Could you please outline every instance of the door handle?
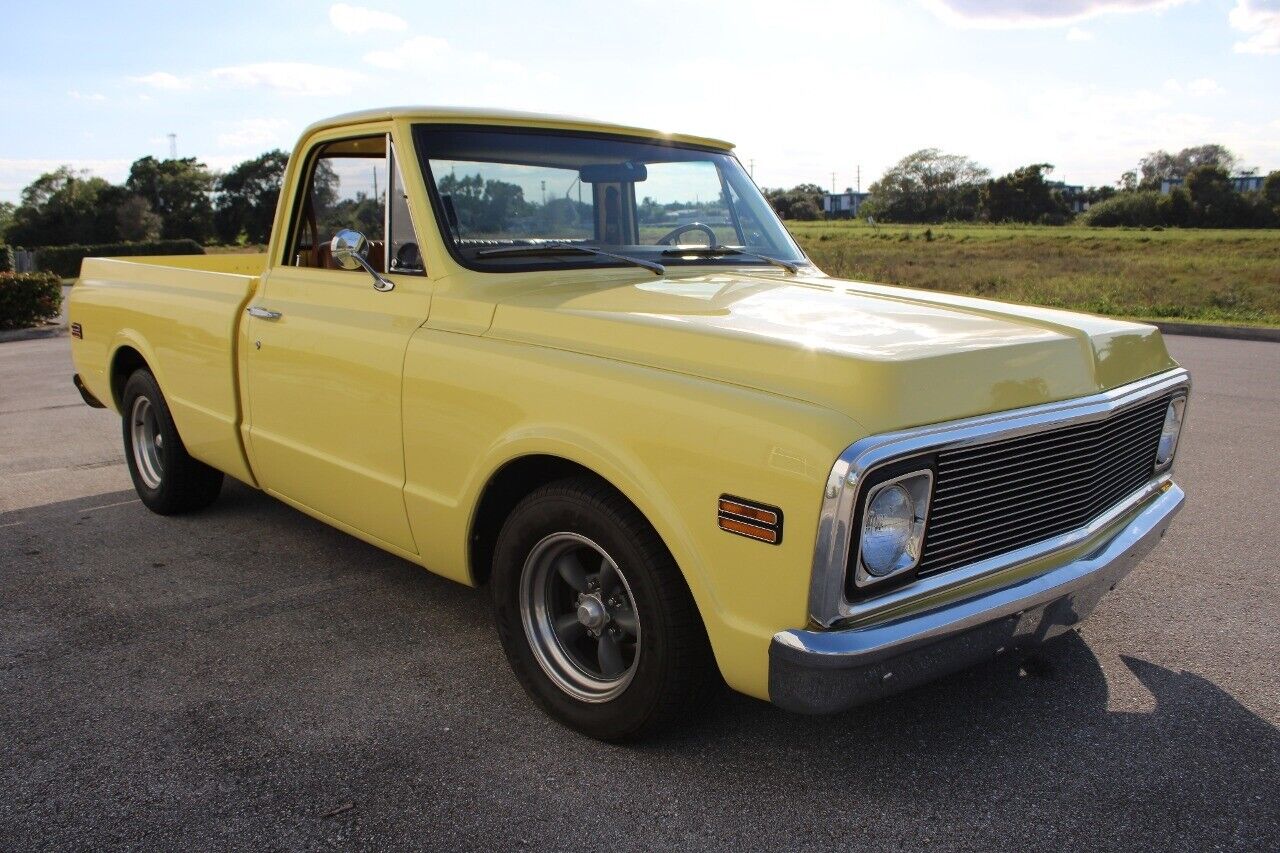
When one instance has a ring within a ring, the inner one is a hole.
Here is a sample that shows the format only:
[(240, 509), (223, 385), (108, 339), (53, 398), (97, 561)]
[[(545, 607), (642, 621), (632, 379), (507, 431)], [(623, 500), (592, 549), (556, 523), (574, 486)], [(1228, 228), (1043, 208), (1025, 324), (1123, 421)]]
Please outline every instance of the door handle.
[(271, 310), (256, 306), (247, 307), (247, 313), (252, 317), (268, 320), (276, 320), (282, 317), (281, 312)]

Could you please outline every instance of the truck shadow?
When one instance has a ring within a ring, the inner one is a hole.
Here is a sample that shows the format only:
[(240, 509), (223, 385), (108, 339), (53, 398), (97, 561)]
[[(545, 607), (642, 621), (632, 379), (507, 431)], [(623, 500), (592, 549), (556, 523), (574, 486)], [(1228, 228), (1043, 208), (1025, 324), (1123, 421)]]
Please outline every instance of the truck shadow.
[[(1206, 678), (1122, 653), (1109, 675), (1083, 636), (1073, 633), (1046, 644), (1028, 657), (999, 659), (858, 709), (830, 717), (799, 717), (741, 696), (729, 696), (711, 718), (643, 749), (668, 759), (693, 749), (734, 767), (734, 775), (776, 774), (779, 763), (800, 766), (789, 774), (794, 784), (834, 803), (860, 797), (904, 796), (919, 803), (956, 839), (968, 835), (967, 823), (999, 814), (1037, 847), (1053, 838), (1127, 850), (1147, 846), (1193, 849), (1264, 847), (1280, 828), (1273, 791), (1280, 778), (1280, 729)], [(1101, 818), (1105, 826), (1097, 836), (1085, 828)], [(1117, 699), (1135, 710), (1112, 710)], [(975, 804), (986, 805), (984, 813), (972, 814)]]
[[(494, 762), (520, 790), (536, 791), (555, 778), (574, 805), (538, 798), (538, 807), (571, 823), (593, 813), (650, 815), (649, 809), (688, 800), (700, 815), (759, 814), (766, 830), (748, 846), (787, 842), (784, 827), (797, 819), (851, 842), (868, 814), (927, 828), (961, 846), (1127, 847), (1141, 843), (1186, 848), (1261, 846), (1280, 829), (1274, 795), (1280, 775), (1280, 730), (1210, 680), (1126, 654), (1103, 664), (1083, 636), (1068, 634), (1027, 658), (1004, 658), (838, 716), (804, 718), (725, 690), (704, 713), (639, 746), (592, 742), (548, 720), (522, 693), (500, 652), (490, 621), (487, 594), (443, 580), (235, 483), (212, 508), (195, 516), (163, 519), (147, 513), (127, 491), (0, 514), (0, 575), (12, 604), (0, 651), (23, 688), (0, 719), (28, 737), (56, 737), (111, 756), (91, 735), (104, 713), (115, 722), (171, 729), (182, 751), (218, 767), (230, 748), (271, 755), (308, 792), (333, 789), (333, 764), (361, 768), (349, 795), (420, 807), (420, 792), (405, 783), (407, 769), (427, 755), (448, 763), (449, 776), (484, 776)], [(163, 712), (101, 704), (124, 685), (138, 694), (173, 697)], [(143, 766), (166, 773), (174, 760), (163, 739), (134, 745)], [(485, 788), (476, 805), (518, 819), (519, 800)], [(643, 779), (652, 794), (619, 807), (617, 785), (620, 779)], [(309, 746), (270, 734), (284, 724), (313, 734)], [(540, 750), (559, 757), (554, 767), (529, 761)], [(24, 761), (57, 762), (56, 756), (24, 750)], [(899, 844), (921, 847), (929, 838), (908, 834)], [(265, 784), (249, 770), (237, 784)], [(129, 777), (126, 762), (104, 778)], [(74, 772), (60, 765), (54, 780)]]

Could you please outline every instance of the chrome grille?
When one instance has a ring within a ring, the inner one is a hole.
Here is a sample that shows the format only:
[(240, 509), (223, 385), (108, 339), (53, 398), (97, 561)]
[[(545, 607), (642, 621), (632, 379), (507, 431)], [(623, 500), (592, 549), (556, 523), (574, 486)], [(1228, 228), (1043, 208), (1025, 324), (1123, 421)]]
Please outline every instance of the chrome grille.
[(1045, 431), (987, 444), (942, 451), (937, 454), (935, 488), (918, 576), (929, 575), (987, 559), (1080, 528), (1150, 480), (1170, 394), (1113, 413), (1104, 420)]

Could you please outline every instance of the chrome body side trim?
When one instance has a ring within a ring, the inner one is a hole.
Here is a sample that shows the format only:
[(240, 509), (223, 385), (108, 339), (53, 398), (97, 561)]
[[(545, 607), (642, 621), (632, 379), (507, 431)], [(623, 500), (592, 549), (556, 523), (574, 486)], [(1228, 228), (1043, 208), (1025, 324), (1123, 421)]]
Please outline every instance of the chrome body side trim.
[(851, 537), (859, 532), (851, 530), (856, 495), (868, 474), (882, 465), (917, 454), (982, 444), (1031, 434), (1055, 428), (1101, 420), (1121, 408), (1177, 390), (1189, 390), (1191, 378), (1185, 369), (1178, 368), (1096, 395), (869, 437), (850, 445), (833, 464), (825, 489), (815, 542), (809, 601), (810, 619), (822, 628), (861, 620), (909, 601), (1020, 564), (1030, 562), (1082, 543), (1166, 485), (1170, 475), (1169, 469), (1089, 525), (1034, 545), (925, 578), (873, 598), (850, 603), (844, 591)]
[(792, 630), (777, 632), (770, 645), (770, 700), (781, 707), (804, 713), (831, 713), (896, 693), (987, 659), (1010, 649), (1033, 646), (1066, 632), (1089, 617), (1101, 598), (1118, 584), (1162, 538), (1186, 499), (1180, 487), (1169, 483), (1091, 551), (1040, 574), (1020, 578), (904, 616), (845, 630)]

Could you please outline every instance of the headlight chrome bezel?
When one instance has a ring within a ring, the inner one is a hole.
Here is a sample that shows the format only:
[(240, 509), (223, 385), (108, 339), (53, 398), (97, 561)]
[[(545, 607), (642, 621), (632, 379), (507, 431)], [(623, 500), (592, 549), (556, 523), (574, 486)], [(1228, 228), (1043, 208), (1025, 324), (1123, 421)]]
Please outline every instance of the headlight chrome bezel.
[[(1172, 397), (1166, 410), (1165, 420), (1162, 425), (1154, 466), (1154, 472), (1161, 473), (1170, 470), (1176, 458), (1181, 431), (1185, 423), (1188, 395), (1184, 393)], [(1166, 457), (1162, 459), (1165, 449), (1166, 436), (1169, 426), (1169, 420), (1171, 415), (1176, 417), (1172, 434), (1172, 439)]]
[[(858, 515), (854, 581), (856, 589), (865, 589), (895, 579), (915, 569), (921, 559), (935, 476), (932, 468), (925, 467), (873, 482), (865, 488)], [(910, 539), (895, 565), (888, 571), (881, 574), (873, 573), (864, 562), (863, 554), (868, 518), (873, 501), (884, 491), (895, 486), (904, 489), (911, 498), (914, 516)]]

